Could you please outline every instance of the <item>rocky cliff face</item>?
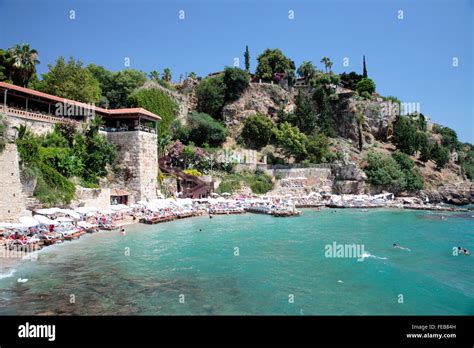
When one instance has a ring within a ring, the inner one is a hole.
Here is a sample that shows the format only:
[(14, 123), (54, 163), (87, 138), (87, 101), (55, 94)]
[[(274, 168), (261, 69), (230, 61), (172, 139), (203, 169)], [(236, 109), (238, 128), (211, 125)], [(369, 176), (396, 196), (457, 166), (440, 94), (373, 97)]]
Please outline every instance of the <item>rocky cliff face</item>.
[(246, 118), (257, 113), (263, 113), (275, 120), (278, 112), (282, 107), (287, 113), (293, 110), (295, 106), (294, 101), (294, 93), (286, 91), (278, 85), (264, 84), (255, 84), (251, 83), (238, 100), (232, 103), (225, 105), (222, 112), (224, 122), (231, 131), (238, 129)]
[(346, 99), (341, 100), (337, 108), (334, 118), (338, 133), (341, 137), (349, 139), (356, 143), (358, 142), (358, 134), (357, 113), (361, 112), (364, 115), (362, 127), (365, 144), (372, 144), (374, 140), (386, 142), (392, 134), (393, 129), (392, 127), (396, 117), (396, 110), (390, 102), (386, 102), (382, 98), (378, 97), (373, 100), (358, 100), (354, 98)]

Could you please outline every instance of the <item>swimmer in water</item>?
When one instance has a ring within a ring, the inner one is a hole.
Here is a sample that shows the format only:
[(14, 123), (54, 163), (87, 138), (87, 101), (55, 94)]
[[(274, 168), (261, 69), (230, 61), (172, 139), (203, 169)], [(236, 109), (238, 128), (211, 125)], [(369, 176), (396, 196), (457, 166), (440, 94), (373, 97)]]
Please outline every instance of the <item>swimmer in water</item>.
[(461, 254), (465, 254), (467, 256), (471, 255), (470, 254), (469, 250), (466, 249), (459, 246), (458, 249), (458, 253)]
[(395, 248), (403, 250), (412, 251), (408, 248), (400, 246), (395, 243), (393, 245), (394, 249)]
[(124, 235), (125, 235), (125, 229), (122, 227), (120, 231), (121, 234)]

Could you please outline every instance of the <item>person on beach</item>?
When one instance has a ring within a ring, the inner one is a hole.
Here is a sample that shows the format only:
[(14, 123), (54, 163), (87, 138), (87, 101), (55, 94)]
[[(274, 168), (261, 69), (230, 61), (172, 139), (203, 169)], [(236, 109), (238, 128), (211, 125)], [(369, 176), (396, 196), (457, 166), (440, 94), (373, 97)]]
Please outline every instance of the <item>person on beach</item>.
[(123, 226), (120, 230), (120, 233), (123, 235), (127, 234), (126, 233), (124, 227)]

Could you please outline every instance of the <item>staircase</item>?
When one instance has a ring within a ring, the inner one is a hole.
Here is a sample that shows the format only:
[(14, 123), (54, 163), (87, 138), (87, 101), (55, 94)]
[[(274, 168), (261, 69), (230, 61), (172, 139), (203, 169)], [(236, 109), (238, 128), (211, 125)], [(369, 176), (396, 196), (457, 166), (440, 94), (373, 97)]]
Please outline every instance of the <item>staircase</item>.
[(208, 197), (213, 191), (213, 183), (210, 184), (200, 179), (196, 176), (186, 174), (179, 168), (171, 167), (169, 164), (169, 160), (166, 156), (159, 159), (159, 164), (160, 170), (164, 173), (174, 175), (180, 180), (181, 188), (181, 198), (191, 198), (195, 199)]

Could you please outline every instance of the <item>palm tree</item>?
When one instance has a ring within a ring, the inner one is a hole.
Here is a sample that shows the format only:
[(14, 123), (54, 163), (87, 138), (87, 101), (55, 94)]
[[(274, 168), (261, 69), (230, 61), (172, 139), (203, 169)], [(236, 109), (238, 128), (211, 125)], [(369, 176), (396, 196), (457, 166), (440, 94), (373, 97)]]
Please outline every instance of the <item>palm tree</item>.
[(13, 82), (18, 85), (22, 85), (23, 87), (27, 87), (28, 83), (31, 78), (36, 72), (36, 65), (40, 63), (38, 59), (38, 52), (34, 49), (30, 49), (30, 46), (28, 44), (18, 45), (8, 49), (7, 54), (7, 64), (11, 66), (9, 78), (13, 78)]
[(158, 71), (155, 70), (151, 71), (148, 75), (150, 80), (155, 80), (155, 81), (159, 80), (160, 74)]
[(17, 134), (17, 139), (22, 139), (26, 136), (27, 132), (27, 128), (26, 123), (24, 124), (20, 124), (22, 125), (11, 127), (16, 130)]
[(316, 68), (311, 61), (303, 61), (299, 68), (298, 68), (297, 72), (300, 77), (304, 77), (306, 81), (316, 74)]
[(331, 68), (333, 64), (329, 58), (327, 57), (323, 57), (320, 62), (323, 64), (324, 64), (325, 68), (325, 72), (327, 73), (329, 68), (329, 71), (331, 71)]
[(163, 71), (162, 79), (165, 81), (170, 82), (172, 78), (171, 70), (169, 68), (165, 68)]

